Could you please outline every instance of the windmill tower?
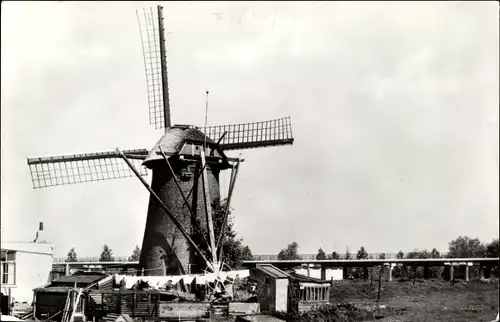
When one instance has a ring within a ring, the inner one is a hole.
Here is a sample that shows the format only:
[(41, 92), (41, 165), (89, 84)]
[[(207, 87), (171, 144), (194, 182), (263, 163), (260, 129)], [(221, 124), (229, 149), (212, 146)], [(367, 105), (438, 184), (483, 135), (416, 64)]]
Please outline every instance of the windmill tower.
[[(171, 120), (162, 7), (158, 6), (155, 10), (151, 8), (137, 12), (145, 65), (150, 122), (156, 129), (164, 129), (165, 133), (151, 150), (143, 149), (116, 151), (47, 157), (29, 158), (28, 163), (32, 175), (33, 188), (37, 188), (137, 176), (150, 193), (150, 198), (140, 260), (145, 275), (171, 275), (203, 272), (206, 268), (217, 272), (223, 259), (222, 246), (230, 202), (241, 159), (227, 156), (225, 151), (293, 144), (290, 118), (240, 124), (198, 127), (191, 125), (172, 125)], [(220, 201), (219, 174), (231, 168), (231, 176), (223, 227), (219, 236), (215, 236), (212, 217), (212, 204)], [(144, 181), (149, 169), (152, 173), (151, 185)]]

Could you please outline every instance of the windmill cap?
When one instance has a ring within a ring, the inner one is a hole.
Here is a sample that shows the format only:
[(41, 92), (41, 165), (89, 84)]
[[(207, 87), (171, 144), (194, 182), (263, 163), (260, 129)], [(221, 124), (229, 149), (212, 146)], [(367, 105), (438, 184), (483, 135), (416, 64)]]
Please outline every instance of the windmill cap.
[(206, 137), (206, 144), (216, 144), (216, 142), (211, 139), (207, 136), (207, 137), (199, 130), (195, 127), (189, 126), (176, 125), (168, 129), (162, 137), (151, 150), (145, 159), (142, 164), (150, 169), (153, 161), (164, 160), (160, 150), (160, 146), (167, 156), (180, 152), (183, 146), (186, 141), (204, 143), (205, 137)]

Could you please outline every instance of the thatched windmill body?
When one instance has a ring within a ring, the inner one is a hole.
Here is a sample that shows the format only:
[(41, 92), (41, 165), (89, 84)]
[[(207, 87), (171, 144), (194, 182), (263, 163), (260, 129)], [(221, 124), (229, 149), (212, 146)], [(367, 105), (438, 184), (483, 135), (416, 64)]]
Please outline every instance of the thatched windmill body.
[[(40, 188), (52, 186), (137, 176), (150, 193), (150, 198), (140, 260), (145, 275), (181, 274), (202, 272), (206, 269), (218, 271), (222, 260), (222, 243), (228, 212), (226, 208), (223, 227), (219, 236), (215, 236), (211, 214), (211, 205), (220, 200), (219, 175), (222, 170), (231, 169), (227, 206), (229, 206), (239, 165), (242, 159), (228, 157), (224, 151), (293, 144), (290, 118), (241, 124), (199, 127), (187, 125), (171, 125), (162, 7), (158, 6), (156, 10), (150, 9), (137, 12), (143, 48), (148, 94), (150, 122), (156, 129), (165, 128), (165, 133), (152, 149), (129, 150), (48, 157), (29, 158), (28, 163), (32, 176), (33, 188)], [(151, 186), (143, 179), (148, 169), (152, 172)]]

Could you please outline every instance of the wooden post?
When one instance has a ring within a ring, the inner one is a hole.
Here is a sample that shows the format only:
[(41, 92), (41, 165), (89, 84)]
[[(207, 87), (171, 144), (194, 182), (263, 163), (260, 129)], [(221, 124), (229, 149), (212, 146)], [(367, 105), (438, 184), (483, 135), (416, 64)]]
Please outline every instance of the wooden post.
[(383, 270), (383, 265), (381, 265), (380, 270), (378, 285), (377, 300), (377, 304), (379, 303), (380, 299), (381, 283), (381, 278)]
[(205, 166), (205, 152), (204, 147), (201, 151), (201, 164), (204, 169), (202, 173), (202, 181), (204, 189), (204, 195), (206, 216), (207, 226), (209, 235), (209, 239), (212, 257), (212, 264), (215, 269), (218, 267), (217, 262), (217, 252), (215, 244), (214, 230), (212, 217), (212, 213), (209, 190), (208, 181), (207, 170)]
[(34, 292), (33, 301), (33, 319), (36, 320), (36, 316), (37, 300), (37, 294), (38, 293)]
[(12, 294), (10, 286), (8, 289), (8, 299), (7, 304), (8, 302), (8, 308), (7, 310), (9, 315), (12, 314), (11, 310)]
[(417, 270), (417, 266), (413, 266), (413, 270), (414, 276), (413, 281), (413, 285), (415, 285), (416, 281)]
[(466, 263), (465, 270), (465, 279), (468, 283), (469, 279), (469, 267), (468, 263)]
[(223, 222), (220, 233), (217, 243), (217, 246), (215, 246), (219, 248), (220, 255), (219, 253), (219, 260), (222, 261), (223, 240), (224, 240), (227, 224), (230, 207), (231, 198), (233, 193), (235, 183), (237, 174), (239, 169), (240, 162), (240, 158), (238, 158), (238, 162), (232, 166), (231, 173), (229, 188), (226, 207), (224, 215)]
[(83, 318), (83, 322), (87, 322), (86, 308), (87, 306), (87, 298), (85, 295), (82, 299), (82, 306)]
[(136, 303), (136, 291), (134, 291), (132, 298), (132, 315), (133, 319), (135, 317)]

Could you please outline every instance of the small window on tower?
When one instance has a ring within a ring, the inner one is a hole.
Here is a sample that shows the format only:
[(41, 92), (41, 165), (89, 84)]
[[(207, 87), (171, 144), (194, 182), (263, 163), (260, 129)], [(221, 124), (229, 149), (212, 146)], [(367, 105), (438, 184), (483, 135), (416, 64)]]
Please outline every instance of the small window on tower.
[(181, 170), (181, 174), (180, 177), (181, 181), (188, 181), (192, 178), (194, 173), (195, 167), (194, 165), (188, 165), (186, 168)]

